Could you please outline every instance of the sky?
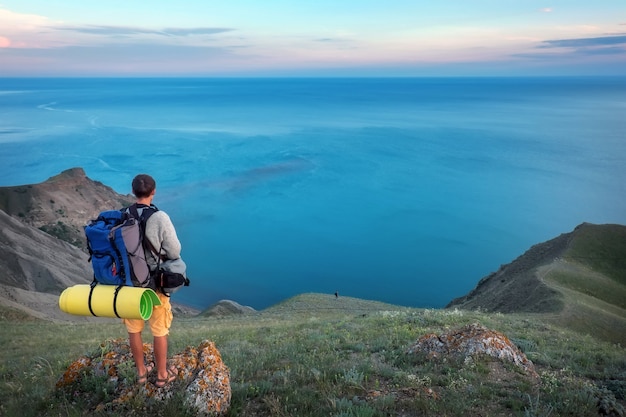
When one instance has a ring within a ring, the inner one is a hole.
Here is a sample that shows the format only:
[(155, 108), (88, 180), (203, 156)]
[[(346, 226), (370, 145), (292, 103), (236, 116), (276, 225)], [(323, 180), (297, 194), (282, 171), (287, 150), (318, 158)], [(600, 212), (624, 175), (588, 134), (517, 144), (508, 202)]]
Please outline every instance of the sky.
[(275, 77), (294, 76), (478, 76), (557, 75), (626, 75), (626, 0), (308, 0), (0, 0), (0, 77), (31, 76), (161, 76)]

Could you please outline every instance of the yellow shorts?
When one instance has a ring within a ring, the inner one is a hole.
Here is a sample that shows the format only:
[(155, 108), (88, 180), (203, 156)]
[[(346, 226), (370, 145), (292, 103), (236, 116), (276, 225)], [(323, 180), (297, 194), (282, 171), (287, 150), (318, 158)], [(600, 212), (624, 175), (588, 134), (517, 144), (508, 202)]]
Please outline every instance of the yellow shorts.
[[(159, 337), (168, 335), (173, 318), (170, 301), (170, 298), (159, 292), (156, 292), (162, 305), (153, 307), (153, 312), (148, 322), (153, 336)], [(144, 327), (145, 321), (140, 319), (122, 319), (127, 329), (128, 333), (141, 333)]]

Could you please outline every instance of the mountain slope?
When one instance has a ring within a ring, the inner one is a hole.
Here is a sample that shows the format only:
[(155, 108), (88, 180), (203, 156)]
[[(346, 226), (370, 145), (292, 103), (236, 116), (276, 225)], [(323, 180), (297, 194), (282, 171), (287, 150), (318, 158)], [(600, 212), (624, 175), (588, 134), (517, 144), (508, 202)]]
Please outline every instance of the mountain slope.
[(25, 224), (0, 210), (0, 305), (25, 312), (35, 317), (55, 319), (68, 319), (67, 315), (58, 309), (58, 296), (67, 286), (90, 283), (92, 274), (91, 268), (87, 261), (88, 256), (78, 248)]
[(60, 238), (82, 248), (85, 244), (83, 227), (89, 220), (95, 218), (104, 207), (114, 209), (133, 203), (131, 195), (120, 195), (111, 188), (99, 182), (89, 179), (82, 168), (71, 168), (41, 183), (8, 187), (0, 187), (0, 210), (12, 216), (19, 218), (24, 223), (43, 230), (52, 235)]
[(609, 340), (622, 343), (626, 342), (626, 226), (616, 225), (596, 225), (583, 223), (570, 232), (549, 241), (534, 246), (510, 264), (504, 265), (496, 272), (482, 279), (470, 293), (451, 302), (447, 307), (509, 313), (514, 312), (543, 313), (546, 320), (586, 333), (593, 334)]
[[(34, 317), (67, 321), (82, 321), (95, 319), (69, 315), (60, 311), (58, 305), (58, 297), (65, 288), (78, 284), (91, 283), (93, 272), (86, 252), (80, 249), (85, 246), (83, 226), (87, 221), (96, 217), (101, 210), (119, 208), (133, 201), (130, 196), (121, 195), (101, 183), (87, 178), (82, 168), (73, 168), (38, 184), (0, 188), (0, 307), (4, 307), (2, 315), (14, 315), (16, 310)], [(198, 314), (197, 310), (180, 305), (172, 305), (179, 314)]]

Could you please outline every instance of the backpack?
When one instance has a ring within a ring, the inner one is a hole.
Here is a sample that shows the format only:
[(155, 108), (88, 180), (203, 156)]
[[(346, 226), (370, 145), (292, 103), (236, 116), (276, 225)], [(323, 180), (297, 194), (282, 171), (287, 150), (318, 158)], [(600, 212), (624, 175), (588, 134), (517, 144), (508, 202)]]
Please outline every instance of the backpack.
[(107, 285), (131, 286), (155, 289), (144, 251), (144, 227), (149, 217), (158, 210), (155, 206), (144, 206), (140, 215), (136, 203), (129, 207), (119, 210), (102, 211), (96, 219), (89, 222), (85, 227), (88, 249), (94, 273), (94, 284), (99, 283)]
[(153, 273), (153, 277), (154, 285), (165, 295), (169, 297), (183, 286), (190, 286), (190, 281), (186, 275), (186, 263), (180, 258), (171, 260), (159, 261), (156, 269)]

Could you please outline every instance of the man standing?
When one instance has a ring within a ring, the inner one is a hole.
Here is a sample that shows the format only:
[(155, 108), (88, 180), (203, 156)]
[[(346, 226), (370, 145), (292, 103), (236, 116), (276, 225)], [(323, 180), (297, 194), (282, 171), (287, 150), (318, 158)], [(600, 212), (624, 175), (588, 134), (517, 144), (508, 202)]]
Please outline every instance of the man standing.
[[(157, 294), (161, 303), (160, 307), (156, 305), (148, 322), (154, 338), (153, 344), (157, 375), (156, 386), (160, 388), (173, 381), (177, 378), (178, 371), (175, 367), (167, 365), (168, 345), (168, 336), (173, 317), (169, 297), (157, 290)], [(156, 256), (160, 256), (162, 260), (180, 258), (181, 245), (169, 216), (164, 211), (156, 211), (148, 219), (145, 225), (145, 235), (154, 248), (160, 248), (160, 255), (155, 254), (152, 250), (145, 248), (146, 259), (151, 271), (157, 268), (158, 260)], [(154, 363), (145, 363), (143, 348), (142, 333), (145, 322), (140, 319), (123, 319), (129, 335), (129, 343), (138, 374), (138, 383), (145, 384), (149, 373), (154, 369)], [(132, 191), (136, 198), (137, 209), (140, 215), (142, 210), (150, 208), (156, 189), (156, 181), (148, 174), (139, 174), (132, 181)]]

